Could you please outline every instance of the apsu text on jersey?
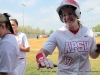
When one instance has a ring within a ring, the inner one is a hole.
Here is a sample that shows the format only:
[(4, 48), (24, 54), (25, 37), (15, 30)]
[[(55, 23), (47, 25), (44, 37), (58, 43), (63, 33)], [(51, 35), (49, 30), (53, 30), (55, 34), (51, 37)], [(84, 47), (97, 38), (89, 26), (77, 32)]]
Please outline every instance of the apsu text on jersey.
[(68, 53), (81, 52), (88, 52), (89, 48), (89, 41), (79, 41), (75, 42), (77, 41), (74, 41), (70, 42), (65, 42), (65, 47), (64, 51), (66, 51), (63, 53)]

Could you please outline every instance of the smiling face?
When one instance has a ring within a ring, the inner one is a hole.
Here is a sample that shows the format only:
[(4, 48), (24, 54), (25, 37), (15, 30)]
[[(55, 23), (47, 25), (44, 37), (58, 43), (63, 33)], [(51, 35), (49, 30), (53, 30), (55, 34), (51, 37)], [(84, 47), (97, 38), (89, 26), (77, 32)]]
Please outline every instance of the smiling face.
[(75, 30), (79, 28), (79, 26), (77, 22), (77, 18), (75, 14), (74, 13), (74, 9), (71, 7), (65, 7), (67, 8), (63, 8), (62, 11), (62, 17), (63, 21), (66, 25), (67, 28), (71, 30)]

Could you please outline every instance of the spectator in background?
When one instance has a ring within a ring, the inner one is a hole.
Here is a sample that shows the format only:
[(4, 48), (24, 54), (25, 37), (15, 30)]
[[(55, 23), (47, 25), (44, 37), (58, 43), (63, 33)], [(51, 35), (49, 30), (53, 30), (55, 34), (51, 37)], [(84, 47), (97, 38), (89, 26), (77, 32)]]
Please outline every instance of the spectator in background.
[(38, 33), (37, 35), (37, 39), (39, 39)]

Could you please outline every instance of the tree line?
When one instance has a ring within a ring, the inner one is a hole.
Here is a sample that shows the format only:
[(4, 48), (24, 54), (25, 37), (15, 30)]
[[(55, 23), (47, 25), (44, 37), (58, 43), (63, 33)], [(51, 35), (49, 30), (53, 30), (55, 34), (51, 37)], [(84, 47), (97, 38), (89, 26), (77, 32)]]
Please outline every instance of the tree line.
[(92, 28), (94, 32), (100, 32), (100, 24), (98, 24), (98, 25)]
[[(48, 32), (45, 31), (45, 29), (40, 29), (39, 27), (35, 28), (32, 28), (34, 27), (27, 25), (29, 26), (20, 26), (19, 25), (18, 30), (27, 34), (35, 34), (44, 35), (48, 34), (49, 35), (53, 33), (54, 31), (52, 29)], [(96, 26), (92, 28), (94, 32), (100, 32), (100, 24), (96, 25)]]
[(48, 34), (49, 36), (52, 32), (53, 34), (53, 30), (51, 30), (48, 32), (47, 32), (43, 29), (37, 28), (39, 27), (35, 28), (34, 28), (28, 25), (29, 26), (20, 26), (19, 25), (18, 30), (25, 33), (26, 34), (35, 34), (44, 35)]

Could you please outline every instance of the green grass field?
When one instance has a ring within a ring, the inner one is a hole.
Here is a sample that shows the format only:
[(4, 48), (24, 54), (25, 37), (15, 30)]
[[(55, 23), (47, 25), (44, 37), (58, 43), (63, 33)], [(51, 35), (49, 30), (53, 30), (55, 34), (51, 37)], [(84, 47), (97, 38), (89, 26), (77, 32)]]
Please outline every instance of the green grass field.
[[(39, 50), (32, 50), (28, 53), (27, 54), (27, 68), (25, 74), (26, 75), (56, 75), (56, 69), (58, 68), (51, 69), (41, 68), (43, 69), (37, 70), (36, 67), (36, 62), (35, 58), (36, 54), (38, 51)], [(100, 75), (100, 56), (96, 59), (91, 59), (90, 57), (90, 61), (92, 69), (92, 75)], [(48, 57), (50, 59), (55, 63), (57, 64), (58, 60), (57, 61), (58, 57), (58, 52), (56, 51), (54, 51), (54, 53)]]

